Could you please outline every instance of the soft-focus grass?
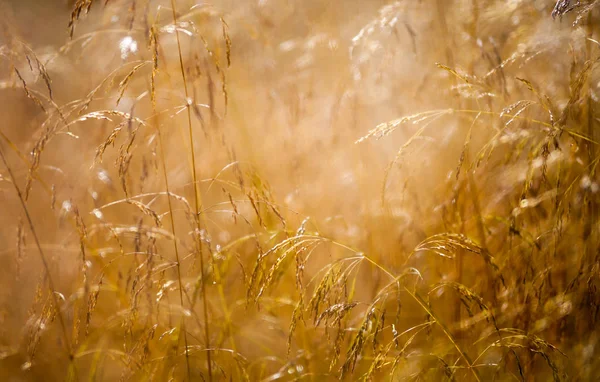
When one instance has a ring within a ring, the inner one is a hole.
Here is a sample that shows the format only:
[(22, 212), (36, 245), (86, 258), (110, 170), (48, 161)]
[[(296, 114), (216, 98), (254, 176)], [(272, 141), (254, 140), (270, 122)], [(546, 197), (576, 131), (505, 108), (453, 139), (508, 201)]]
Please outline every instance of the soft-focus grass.
[(2, 380), (430, 380), (593, 380), (600, 372), (598, 334), (600, 255), (598, 160), (598, 64), (600, 57), (598, 1), (504, 0), (338, 1), (235, 1), (79, 0), (69, 2), (7, 1), (1, 4), (0, 95), (3, 120), (0, 130), (0, 374)]

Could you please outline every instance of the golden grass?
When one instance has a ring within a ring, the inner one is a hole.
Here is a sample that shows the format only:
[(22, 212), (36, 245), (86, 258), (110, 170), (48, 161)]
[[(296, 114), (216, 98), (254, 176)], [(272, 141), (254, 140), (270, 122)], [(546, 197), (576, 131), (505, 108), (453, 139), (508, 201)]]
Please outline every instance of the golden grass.
[(0, 95), (5, 122), (0, 132), (0, 380), (212, 380), (399, 380), (592, 380), (599, 374), (600, 246), (598, 163), (599, 1), (426, 0), (420, 1), (272, 1), (74, 0), (70, 4), (25, 2), (0, 4)]

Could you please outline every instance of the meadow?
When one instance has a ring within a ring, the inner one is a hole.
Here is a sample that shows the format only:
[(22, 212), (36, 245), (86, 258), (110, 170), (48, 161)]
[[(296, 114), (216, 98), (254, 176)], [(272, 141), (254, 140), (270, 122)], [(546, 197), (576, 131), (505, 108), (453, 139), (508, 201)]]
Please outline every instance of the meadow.
[(600, 188), (597, 167), (600, 160), (600, 0), (329, 0), (213, 0), (0, 0), (0, 381), (357, 381), (592, 381), (600, 376)]

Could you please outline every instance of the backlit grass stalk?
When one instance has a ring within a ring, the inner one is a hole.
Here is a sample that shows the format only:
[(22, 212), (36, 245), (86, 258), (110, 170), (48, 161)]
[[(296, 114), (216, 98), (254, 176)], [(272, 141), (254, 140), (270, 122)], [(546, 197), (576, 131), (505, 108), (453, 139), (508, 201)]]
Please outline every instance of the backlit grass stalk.
[[(592, 93), (592, 74), (587, 77), (584, 87), (585, 91), (585, 121), (586, 129), (585, 133), (594, 141), (597, 135), (596, 116), (594, 108), (596, 101), (594, 101)], [(594, 32), (593, 16), (594, 12), (588, 12), (586, 32), (586, 60), (593, 61), (592, 50), (592, 40)], [(596, 200), (588, 194), (586, 194), (586, 199), (589, 198), (588, 204), (589, 212), (589, 222), (596, 222), (598, 218), (598, 204)], [(588, 162), (592, 163), (596, 157), (596, 144), (587, 143), (588, 158)], [(594, 256), (593, 243), (588, 241), (586, 251), (590, 254), (586, 254), (590, 259)], [(592, 167), (589, 175), (591, 179), (596, 179), (596, 174), (595, 167)], [(591, 237), (595, 236), (592, 232)]]
[[(192, 175), (195, 206), (195, 219), (197, 231), (194, 236), (200, 235), (200, 205), (195, 156), (194, 143), (192, 124), (190, 100), (185, 71), (179, 31), (177, 28), (177, 22), (176, 5), (175, 0), (171, 0), (171, 6), (177, 44), (180, 68), (186, 100), (189, 138), (190, 142), (190, 150), (192, 166)], [(206, 292), (206, 284), (201, 287), (204, 316), (204, 324), (205, 344), (207, 351), (207, 364), (209, 381), (212, 381), (212, 373), (210, 337), (208, 311), (208, 306)], [(201, 248), (202, 244), (199, 238), (196, 238), (200, 260), (200, 272), (204, 273), (204, 260)], [(187, 343), (186, 345), (186, 357), (188, 357)], [(204, 285), (204, 277), (202, 274), (202, 280)], [(178, 270), (180, 265), (178, 263)]]
[[(167, 196), (169, 215), (172, 232), (174, 238), (173, 242), (176, 261), (176, 268), (179, 286), (179, 299), (182, 309), (184, 305), (183, 294), (183, 287), (181, 275), (180, 257), (179, 253), (178, 242), (176, 238), (176, 229), (173, 210), (167, 169), (166, 164), (166, 158), (164, 144), (159, 122), (159, 116), (156, 110), (156, 102), (155, 85), (156, 75), (158, 67), (158, 42), (154, 27), (151, 28), (151, 40), (153, 51), (153, 67), (151, 75), (151, 98), (153, 117), (158, 137), (161, 155), (161, 164)], [(185, 314), (181, 314), (179, 334), (183, 333), (185, 349), (186, 368), (188, 380), (191, 380), (190, 362), (189, 359), (187, 333), (185, 323)]]

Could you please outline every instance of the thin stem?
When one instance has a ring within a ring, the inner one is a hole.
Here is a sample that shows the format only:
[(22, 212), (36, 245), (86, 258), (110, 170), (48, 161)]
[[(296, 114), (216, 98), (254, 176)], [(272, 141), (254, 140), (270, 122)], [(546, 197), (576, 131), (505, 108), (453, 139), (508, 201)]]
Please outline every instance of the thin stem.
[[(168, 178), (168, 174), (166, 165), (165, 152), (162, 134), (159, 123), (159, 116), (156, 112), (156, 104), (154, 95), (152, 95), (152, 104), (154, 121), (157, 132), (161, 154), (162, 169), (167, 197), (169, 214), (173, 237), (174, 249), (176, 260), (176, 267), (179, 286), (179, 297), (181, 306), (184, 307), (183, 292), (183, 287), (181, 275), (180, 259), (178, 246), (178, 242), (176, 239), (176, 231), (169, 183)], [(191, 375), (189, 358), (188, 347), (187, 333), (185, 325), (185, 315), (181, 315), (179, 334), (183, 333), (185, 350), (186, 365), (188, 380), (191, 380)], [(155, 72), (153, 69), (152, 76), (152, 87), (154, 90)]]
[[(195, 236), (199, 235), (200, 230), (199, 195), (195, 157), (194, 143), (192, 125), (189, 91), (187, 84), (180, 39), (179, 30), (176, 29), (176, 37), (181, 74), (186, 98), (189, 137), (190, 143), (190, 149), (192, 165), (192, 171), (195, 206), (195, 218), (198, 231)], [(208, 308), (206, 292), (206, 284), (202, 288), (202, 295), (204, 314), (204, 323), (205, 345), (207, 349), (207, 362), (209, 381), (212, 381), (212, 370), (210, 344), (210, 338), (208, 314)], [(201, 243), (197, 239), (197, 243), (199, 252), (201, 273), (204, 273), (204, 259), (201, 250)], [(173, 20), (175, 27), (177, 24), (177, 17), (175, 0), (171, 0), (171, 4)], [(188, 355), (186, 344), (186, 358)]]
[[(161, 157), (162, 167), (167, 195), (169, 214), (173, 237), (176, 237), (176, 231), (173, 210), (166, 166), (165, 161), (165, 153), (162, 134), (158, 125), (156, 127), (158, 134), (160, 150), (161, 150)], [(176, 267), (179, 286), (179, 297), (182, 308), (184, 304), (183, 297), (183, 287), (181, 275), (180, 258), (177, 240), (173, 240), (176, 260)], [(180, 332), (181, 334), (183, 331), (185, 349), (186, 363), (188, 378), (189, 380), (191, 378), (188, 349), (187, 332), (185, 326), (185, 315), (181, 315)]]

